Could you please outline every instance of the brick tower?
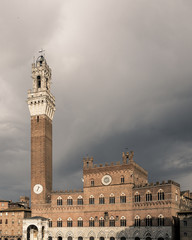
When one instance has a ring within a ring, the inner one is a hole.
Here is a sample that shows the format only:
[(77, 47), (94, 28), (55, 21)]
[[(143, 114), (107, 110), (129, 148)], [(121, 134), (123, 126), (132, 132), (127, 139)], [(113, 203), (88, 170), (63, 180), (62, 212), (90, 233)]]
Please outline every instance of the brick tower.
[(49, 196), (52, 189), (52, 120), (54, 115), (55, 109), (55, 99), (50, 91), (51, 77), (51, 70), (48, 65), (45, 58), (41, 54), (37, 59), (32, 65), (32, 69), (33, 89), (28, 91), (28, 97), (27, 101), (31, 117), (31, 206), (33, 210), (36, 206), (41, 204), (45, 204), (49, 202)]

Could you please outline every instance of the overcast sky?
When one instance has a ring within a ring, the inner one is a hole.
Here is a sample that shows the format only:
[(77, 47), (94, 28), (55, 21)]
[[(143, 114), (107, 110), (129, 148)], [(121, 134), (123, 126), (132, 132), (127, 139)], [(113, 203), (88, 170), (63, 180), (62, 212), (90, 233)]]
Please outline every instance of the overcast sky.
[(94, 157), (94, 163), (116, 162), (121, 160), (122, 153), (126, 148), (135, 152), (134, 160), (149, 172), (149, 181), (153, 182), (171, 179), (181, 184), (182, 190), (192, 189), (192, 13), (192, 0), (94, 0), (19, 0), (15, 1), (7, 0), (0, 0), (0, 107), (1, 112), (0, 119), (0, 199), (9, 199), (18, 200), (20, 195), (30, 195), (30, 116), (26, 102), (28, 89), (32, 88), (31, 65), (34, 56), (38, 58), (38, 50), (42, 48), (46, 50), (46, 59), (52, 70), (52, 92), (56, 99), (56, 110), (53, 122), (53, 146), (54, 190), (76, 189), (82, 188), (82, 158), (88, 155)]

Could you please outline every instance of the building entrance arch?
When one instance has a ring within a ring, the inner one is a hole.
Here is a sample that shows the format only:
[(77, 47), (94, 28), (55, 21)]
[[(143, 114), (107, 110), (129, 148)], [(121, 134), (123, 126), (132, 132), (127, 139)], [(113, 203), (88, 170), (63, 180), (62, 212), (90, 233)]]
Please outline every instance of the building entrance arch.
[(38, 240), (38, 230), (37, 226), (33, 225), (29, 225), (31, 226), (28, 226), (27, 231), (27, 240)]

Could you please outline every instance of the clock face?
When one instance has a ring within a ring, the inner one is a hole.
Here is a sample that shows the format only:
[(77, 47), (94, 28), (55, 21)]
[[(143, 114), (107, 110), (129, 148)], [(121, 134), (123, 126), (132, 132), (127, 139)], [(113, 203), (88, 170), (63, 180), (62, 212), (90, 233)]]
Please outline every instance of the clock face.
[(110, 175), (106, 175), (102, 177), (102, 184), (105, 185), (109, 185), (111, 183), (112, 179)]
[(43, 186), (39, 184), (36, 184), (33, 189), (34, 193), (39, 194), (43, 191)]

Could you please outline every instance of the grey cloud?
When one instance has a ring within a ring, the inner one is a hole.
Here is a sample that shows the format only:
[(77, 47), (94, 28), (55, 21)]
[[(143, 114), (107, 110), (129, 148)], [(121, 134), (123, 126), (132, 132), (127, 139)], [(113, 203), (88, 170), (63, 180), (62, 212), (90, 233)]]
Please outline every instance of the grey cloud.
[(52, 90), (56, 98), (56, 111), (53, 123), (54, 171), (54, 189), (79, 188), (83, 185), (79, 180), (82, 176), (82, 159), (86, 154), (93, 155), (96, 163), (101, 163), (120, 160), (122, 151), (127, 147), (135, 152), (135, 161), (149, 171), (149, 180), (154, 181), (172, 178), (181, 183), (183, 188), (188, 187), (187, 180), (191, 179), (190, 171), (191, 167), (191, 101), (192, 51), (191, 46), (192, 38), (191, 13), (192, 5), (191, 1), (156, 1), (122, 0), (121, 3), (114, 0), (105, 0), (91, 1), (87, 0), (75, 1), (24, 1), (20, 0), (15, 2), (6, 1), (0, 2), (0, 26), (1, 30), (0, 49), (1, 53), (0, 68), (0, 106), (1, 110), (0, 127), (0, 153), (1, 165), (5, 167), (0, 172), (0, 198), (9, 198), (18, 199), (20, 194), (30, 194), (30, 118), (26, 103), (27, 90), (33, 86), (30, 76), (32, 58), (41, 47), (45, 48), (47, 61), (52, 69), (53, 76)]

